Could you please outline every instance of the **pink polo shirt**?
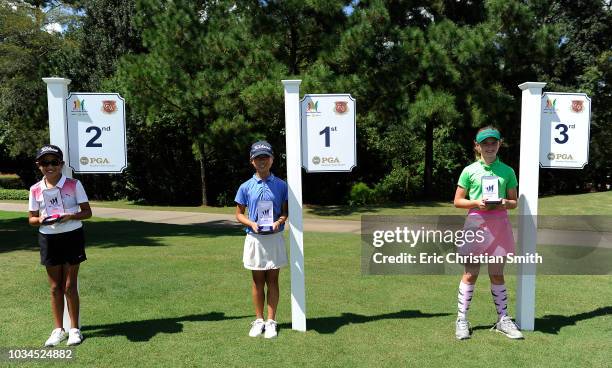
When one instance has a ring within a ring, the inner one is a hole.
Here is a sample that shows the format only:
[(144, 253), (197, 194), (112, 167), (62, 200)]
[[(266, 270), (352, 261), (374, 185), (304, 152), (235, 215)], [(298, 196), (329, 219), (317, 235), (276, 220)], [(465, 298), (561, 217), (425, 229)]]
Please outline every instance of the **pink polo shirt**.
[[(88, 202), (88, 198), (81, 182), (76, 179), (67, 178), (63, 174), (56, 186), (60, 191), (66, 215), (79, 212), (80, 208), (78, 204)], [(29, 192), (29, 211), (39, 211), (40, 217), (47, 217), (46, 207), (43, 195), (43, 191), (48, 189), (44, 178), (32, 186)], [(75, 230), (83, 226), (81, 220), (70, 220), (66, 222), (40, 226), (39, 232), (45, 234), (54, 234), (63, 233)]]

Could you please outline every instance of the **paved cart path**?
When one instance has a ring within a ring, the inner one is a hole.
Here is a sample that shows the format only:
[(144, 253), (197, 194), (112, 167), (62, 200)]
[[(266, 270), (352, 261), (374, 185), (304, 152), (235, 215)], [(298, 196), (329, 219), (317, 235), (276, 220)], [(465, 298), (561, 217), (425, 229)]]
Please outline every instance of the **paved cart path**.
[[(193, 212), (153, 210), (127, 209), (99, 207), (92, 206), (94, 216), (102, 218), (111, 218), (156, 223), (218, 227), (242, 227), (238, 224), (233, 215)], [(612, 232), (605, 232), (540, 229), (538, 229), (538, 244), (583, 245), (612, 248)], [(304, 218), (304, 231), (319, 232), (349, 233), (360, 234), (361, 221), (347, 220), (322, 219)], [(0, 211), (26, 212), (28, 206), (24, 203), (0, 203)]]

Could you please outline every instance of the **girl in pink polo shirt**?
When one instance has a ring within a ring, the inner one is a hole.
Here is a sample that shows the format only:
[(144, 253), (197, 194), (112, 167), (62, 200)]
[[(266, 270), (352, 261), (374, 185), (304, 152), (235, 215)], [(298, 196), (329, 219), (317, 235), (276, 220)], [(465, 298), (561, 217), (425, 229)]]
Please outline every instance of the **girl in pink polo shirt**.
[(29, 224), (39, 228), (38, 240), (40, 247), (41, 264), (45, 266), (51, 291), (51, 304), (55, 327), (44, 346), (56, 346), (67, 337), (62, 325), (65, 295), (72, 327), (68, 333), (67, 345), (76, 345), (82, 343), (83, 337), (79, 329), (79, 297), (77, 288), (79, 265), (86, 260), (84, 235), (81, 221), (93, 216), (84, 188), (78, 180), (66, 177), (61, 173), (64, 166), (63, 154), (59, 147), (52, 145), (45, 145), (36, 154), (36, 163), (43, 176), (42, 180), (31, 187), (29, 195)]
[[(478, 160), (464, 168), (457, 185), (454, 201), (455, 207), (469, 209), (464, 229), (474, 231), (477, 235), (476, 240), (461, 247), (459, 254), (466, 256), (497, 256), (502, 259), (507, 255), (515, 252), (515, 245), (510, 222), (506, 210), (517, 208), (517, 189), (518, 183), (513, 169), (499, 160), (497, 154), (501, 144), (501, 135), (498, 129), (492, 126), (488, 126), (479, 130), (475, 138), (474, 145)], [(493, 328), (513, 339), (522, 339), (523, 335), (507, 313), (507, 293), (504, 277), (504, 262), (488, 263), (488, 271), (491, 284), (491, 291), (498, 315), (498, 319)], [(471, 333), (467, 317), (468, 312), (481, 264), (469, 262), (464, 264), (464, 272), (459, 286), (458, 297), (458, 317), (456, 321), (456, 338), (461, 340), (470, 338)]]

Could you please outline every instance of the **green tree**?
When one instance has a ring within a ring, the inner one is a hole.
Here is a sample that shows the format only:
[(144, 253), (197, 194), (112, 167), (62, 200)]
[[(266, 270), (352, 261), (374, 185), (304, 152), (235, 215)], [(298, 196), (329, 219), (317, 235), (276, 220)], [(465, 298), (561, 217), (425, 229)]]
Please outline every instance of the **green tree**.
[[(280, 120), (281, 92), (279, 81), (284, 71), (268, 51), (263, 38), (255, 39), (249, 32), (248, 17), (231, 1), (206, 2), (176, 1), (169, 3), (152, 0), (142, 0), (137, 4), (138, 13), (137, 24), (141, 30), (146, 52), (125, 57), (119, 68), (114, 81), (132, 103), (132, 108), (150, 124), (154, 125), (160, 122), (160, 116), (165, 115), (190, 138), (193, 152), (200, 165), (201, 197), (204, 206), (209, 203), (207, 186), (210, 180), (208, 170), (227, 163), (224, 154), (230, 151), (235, 155), (237, 149), (244, 150), (251, 138), (250, 133), (278, 128), (279, 120), (269, 128), (262, 121), (252, 120), (252, 116), (263, 114), (269, 106), (278, 113), (266, 115)], [(214, 179), (224, 181), (222, 175), (215, 175)]]
[(0, 141), (10, 158), (20, 163), (18, 172), (26, 184), (32, 183), (35, 177), (35, 173), (31, 158), (35, 149), (48, 140), (46, 87), (40, 78), (50, 76), (53, 68), (49, 60), (66, 46), (59, 35), (44, 31), (48, 21), (45, 13), (39, 8), (20, 2), (11, 3), (1, 2), (0, 7)]

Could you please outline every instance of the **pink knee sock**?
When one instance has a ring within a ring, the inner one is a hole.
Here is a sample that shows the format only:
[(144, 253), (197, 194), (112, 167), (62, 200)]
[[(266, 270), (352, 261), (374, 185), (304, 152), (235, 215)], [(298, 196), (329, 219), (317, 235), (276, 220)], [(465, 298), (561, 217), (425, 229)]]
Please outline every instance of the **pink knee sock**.
[(472, 299), (474, 288), (474, 284), (466, 284), (461, 281), (459, 286), (458, 299), (458, 318), (461, 319), (467, 320), (467, 316), (469, 308), (470, 303)]
[(504, 284), (499, 285), (491, 284), (491, 291), (493, 298), (494, 304), (495, 304), (498, 316), (498, 320), (507, 315), (507, 293), (506, 288)]

